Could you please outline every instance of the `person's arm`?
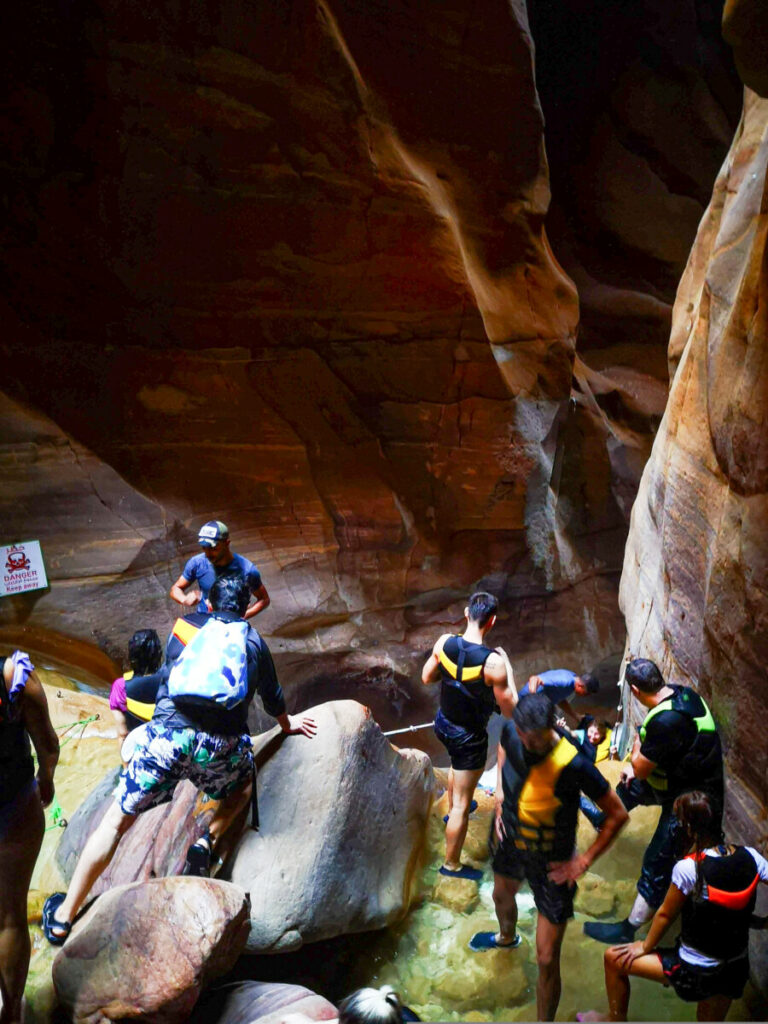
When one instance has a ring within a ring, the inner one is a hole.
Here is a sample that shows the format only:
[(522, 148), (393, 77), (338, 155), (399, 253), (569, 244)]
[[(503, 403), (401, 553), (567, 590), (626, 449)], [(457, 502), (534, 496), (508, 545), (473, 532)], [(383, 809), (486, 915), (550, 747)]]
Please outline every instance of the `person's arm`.
[(560, 700), (557, 705), (563, 712), (566, 717), (570, 717), (574, 722), (578, 723), (579, 717), (573, 709), (570, 703), (567, 699)]
[(543, 679), (538, 675), (531, 675), (527, 681), (528, 693), (532, 694), (536, 693), (543, 684)]
[[(40, 681), (34, 670), (27, 679), (22, 700), (22, 721), (31, 739), (37, 755), (38, 763), (37, 781), (43, 806), (47, 806), (52, 802), (54, 795), (54, 773), (59, 757), (59, 739), (51, 724), (46, 694)], [(10, 659), (6, 659), (6, 666), (10, 664)]]
[(675, 884), (671, 884), (661, 907), (657, 910), (645, 939), (617, 946), (618, 957), (617, 962), (619, 967), (626, 969), (639, 957), (651, 953), (658, 947), (659, 943), (670, 927), (680, 914), (687, 897)]
[(182, 574), (172, 586), (169, 593), (169, 597), (184, 607), (192, 607), (198, 604), (200, 597), (194, 590), (186, 590), (190, 585), (190, 581)]
[(439, 665), (440, 667), (439, 655), (447, 638), (451, 634), (443, 634), (437, 641), (434, 646), (431, 654), (423, 666), (421, 676), (423, 685), (428, 685), (437, 681), (440, 676)]
[(244, 617), (247, 620), (251, 619), (269, 606), (271, 602), (271, 600), (263, 583), (252, 593), (256, 599), (254, 603), (249, 606), (246, 611)]
[(628, 813), (615, 793), (609, 788), (603, 795), (595, 800), (598, 806), (606, 815), (603, 826), (590, 847), (583, 854), (575, 854), (569, 861), (553, 862), (549, 865), (550, 870), (548, 876), (554, 883), (574, 882), (586, 872), (591, 866), (613, 843), (618, 833), (629, 819)]
[(118, 747), (121, 748), (123, 743), (129, 732), (127, 720), (123, 712), (113, 708), (112, 713), (116, 724)]
[(499, 743), (497, 755), (497, 779), (495, 793), (495, 829), (498, 840), (503, 841), (506, 836), (506, 831), (504, 826), (502, 817), (504, 796), (502, 776), (503, 766), (505, 762), (506, 756), (504, 749)]
[(518, 701), (518, 695), (514, 680), (514, 673), (508, 657), (503, 648), (499, 647), (487, 659), (484, 666), (484, 680), (487, 685), (493, 687), (495, 700), (501, 712), (506, 718), (510, 718)]
[(276, 719), (285, 734), (302, 734), (311, 738), (317, 733), (316, 721), (310, 716), (302, 714), (291, 716), (287, 714), (283, 692), (278, 680), (271, 653), (266, 643), (251, 626), (251, 638), (249, 642), (248, 668), (250, 680), (252, 672), (256, 673), (255, 687), (261, 698), (265, 711)]

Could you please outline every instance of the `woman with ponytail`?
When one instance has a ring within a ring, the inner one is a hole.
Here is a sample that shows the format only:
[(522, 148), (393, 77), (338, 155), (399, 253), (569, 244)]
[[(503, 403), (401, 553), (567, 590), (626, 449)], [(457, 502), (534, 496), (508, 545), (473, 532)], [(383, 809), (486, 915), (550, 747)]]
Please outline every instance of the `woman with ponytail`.
[[(732, 1000), (740, 997), (749, 974), (748, 941), (750, 927), (764, 928), (767, 920), (753, 916), (758, 882), (768, 882), (768, 861), (752, 848), (726, 844), (708, 797), (698, 790), (679, 795), (674, 804), (674, 813), (681, 826), (680, 842), (682, 858), (673, 869), (672, 882), (644, 940), (611, 947), (605, 952), (605, 972), (610, 1014), (604, 1016), (593, 1012), (577, 1015), (578, 1021), (626, 1021), (630, 995), (630, 975), (671, 985), (682, 1000), (697, 1003), (697, 1021), (723, 1021)], [(682, 918), (681, 935), (674, 949), (657, 947), (665, 933), (680, 914)]]

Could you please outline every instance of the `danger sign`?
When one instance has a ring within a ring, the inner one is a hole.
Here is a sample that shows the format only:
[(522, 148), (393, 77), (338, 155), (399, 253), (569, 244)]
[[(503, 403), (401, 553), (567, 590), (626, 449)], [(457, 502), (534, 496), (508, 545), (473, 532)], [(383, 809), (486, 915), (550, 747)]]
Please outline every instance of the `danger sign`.
[(0, 597), (48, 587), (48, 583), (39, 541), (29, 541), (0, 548)]

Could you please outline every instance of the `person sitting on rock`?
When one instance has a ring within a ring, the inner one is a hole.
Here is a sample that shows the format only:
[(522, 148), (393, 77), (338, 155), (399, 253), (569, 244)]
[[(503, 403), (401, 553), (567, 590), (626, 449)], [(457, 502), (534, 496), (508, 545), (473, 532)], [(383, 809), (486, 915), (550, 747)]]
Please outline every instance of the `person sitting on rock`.
[[(749, 975), (748, 942), (750, 927), (765, 928), (767, 919), (753, 915), (758, 882), (768, 883), (768, 861), (753, 848), (725, 844), (720, 824), (720, 812), (705, 793), (693, 790), (676, 798), (673, 812), (681, 827), (680, 846), (688, 855), (676, 862), (667, 894), (644, 940), (611, 947), (606, 951), (604, 963), (609, 1015), (592, 1012), (576, 1015), (579, 1021), (627, 1021), (630, 993), (629, 975), (671, 985), (682, 1000), (697, 1003), (697, 1021), (725, 1021), (731, 1000), (740, 998)], [(679, 915), (683, 915), (681, 935), (674, 947), (659, 948), (659, 942)]]
[(706, 792), (720, 820), (724, 802), (724, 780), (721, 742), (710, 710), (697, 692), (682, 685), (667, 685), (655, 663), (646, 659), (632, 659), (626, 667), (625, 676), (633, 694), (647, 711), (634, 742), (630, 763), (625, 765), (616, 791), (628, 811), (639, 805), (661, 805), (661, 813), (655, 832), (645, 852), (637, 888), (638, 894), (628, 918), (620, 922), (586, 922), (583, 930), (589, 937), (612, 944), (632, 941), (638, 928), (649, 921), (666, 896), (676, 858), (676, 837), (679, 827), (673, 808), (676, 797), (694, 789)]
[(445, 875), (478, 881), (482, 876), (482, 871), (460, 863), (461, 853), (466, 835), (473, 792), (485, 768), (488, 744), (487, 724), (497, 705), (506, 717), (510, 716), (517, 700), (512, 668), (502, 648), (492, 649), (483, 643), (495, 623), (498, 603), (495, 597), (485, 592), (475, 592), (464, 611), (467, 623), (464, 635), (442, 634), (422, 669), (422, 683), (429, 684), (441, 680), (440, 706), (434, 722), (435, 734), (448, 752), (451, 764), (448, 787), (449, 814), (446, 830), (446, 857), (440, 872)]
[[(231, 551), (228, 527), (222, 521), (211, 521), (204, 524), (199, 531), (198, 543), (204, 551), (188, 560), (181, 575), (172, 586), (168, 596), (184, 607), (191, 608), (198, 604), (197, 611), (203, 614), (208, 612), (207, 602), (212, 585), (217, 578), (228, 575), (240, 575), (245, 578), (255, 601), (245, 610), (244, 619), (250, 619), (268, 607), (270, 599), (260, 573), (256, 566), (245, 557)], [(191, 586), (196, 582), (200, 591), (200, 598)]]
[[(74, 919), (97, 878), (111, 861), (121, 838), (135, 822), (138, 814), (171, 799), (175, 786), (187, 778), (218, 803), (207, 834), (196, 841), (188, 851), (184, 874), (208, 875), (212, 852), (229, 825), (244, 819), (250, 794), (253, 774), (253, 748), (247, 728), (248, 708), (257, 690), (267, 712), (276, 718), (285, 734), (316, 735), (316, 723), (310, 716), (289, 716), (267, 646), (251, 626), (245, 630), (245, 651), (241, 653), (247, 672), (247, 696), (230, 708), (208, 699), (193, 703), (168, 695), (174, 684), (173, 672), (181, 665), (182, 659), (169, 669), (165, 666), (153, 717), (129, 764), (121, 773), (114, 801), (87, 842), (75, 868), (67, 895), (57, 892), (46, 901), (43, 918), (45, 935), (53, 945), (65, 942)], [(243, 577), (220, 577), (211, 587), (210, 598), (213, 611), (200, 633), (201, 638), (212, 622), (226, 627), (242, 623), (251, 592)], [(205, 662), (206, 648), (190, 645), (186, 653), (191, 658), (185, 675), (194, 675), (196, 657)], [(203, 676), (206, 685), (216, 676), (233, 675), (229, 664)], [(237, 648), (231, 640), (223, 646)]]
[[(0, 884), (0, 1021), (4, 1024), (16, 1024), (22, 1020), (22, 1000), (31, 952), (27, 915), (27, 896), (32, 875), (41, 846), (45, 827), (43, 808), (54, 800), (54, 773), (59, 754), (59, 741), (51, 723), (45, 692), (26, 652), (16, 651), (10, 657), (0, 658), (0, 861), (2, 876)], [(36, 774), (30, 747), (30, 738), (37, 754), (38, 768)]]
[(135, 632), (128, 643), (128, 655), (131, 669), (113, 681), (110, 692), (109, 704), (116, 722), (118, 743), (121, 748), (129, 732), (150, 720), (153, 714), (158, 682), (152, 679), (148, 684), (143, 681), (159, 669), (162, 659), (162, 650), (159, 637), (155, 629), (144, 629)]
[(577, 674), (567, 669), (552, 669), (530, 677), (518, 692), (520, 697), (538, 692), (546, 695), (563, 713), (566, 718), (575, 723), (580, 719), (567, 699), (574, 695), (581, 696), (597, 693), (599, 689), (599, 682), (595, 676), (589, 673)]
[[(536, 947), (539, 972), (537, 987), (538, 1020), (553, 1021), (560, 998), (560, 951), (568, 921), (573, 915), (574, 883), (612, 843), (629, 816), (607, 781), (568, 735), (555, 729), (555, 706), (542, 693), (521, 697), (510, 722), (504, 722), (499, 743), (495, 814), (491, 836), (494, 878), (494, 902), (500, 931), (475, 933), (468, 946), (474, 951), (517, 948), (522, 938), (516, 933), (517, 917), (516, 895), (525, 879), (529, 883), (538, 912)], [(606, 816), (601, 830), (585, 853), (574, 853), (580, 791), (593, 798)]]

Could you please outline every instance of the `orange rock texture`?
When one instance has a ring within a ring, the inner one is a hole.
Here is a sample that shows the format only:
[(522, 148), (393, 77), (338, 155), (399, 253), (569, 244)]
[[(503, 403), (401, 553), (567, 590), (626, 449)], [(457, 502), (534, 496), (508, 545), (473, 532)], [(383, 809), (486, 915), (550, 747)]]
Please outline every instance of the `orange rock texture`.
[(6, 37), (9, 109), (0, 129), (10, 159), (6, 171), (4, 375), (2, 518), (7, 539), (42, 539), (51, 591), (0, 601), (0, 623), (78, 636), (119, 657), (133, 628), (170, 626), (176, 610), (166, 597), (206, 518), (224, 518), (233, 530), (234, 548), (259, 564), (274, 603), (260, 618), (284, 681), (302, 685), (301, 703), (352, 696), (369, 703), (383, 723), (430, 714), (414, 683), (426, 649), (447, 624), (459, 623), (467, 591), (483, 585), (502, 596), (501, 640), (521, 673), (558, 664), (587, 667), (622, 649), (624, 628), (615, 600), (629, 510), (666, 398), (665, 338), (673, 289), (731, 133), (732, 78), (708, 1), (689, 9), (649, 0), (621, 17), (607, 0), (584, 19), (580, 4), (506, 3), (304, 0), (248, 6), (232, 1), (150, 5), (101, 0), (90, 6), (33, 2), (15, 11)]

